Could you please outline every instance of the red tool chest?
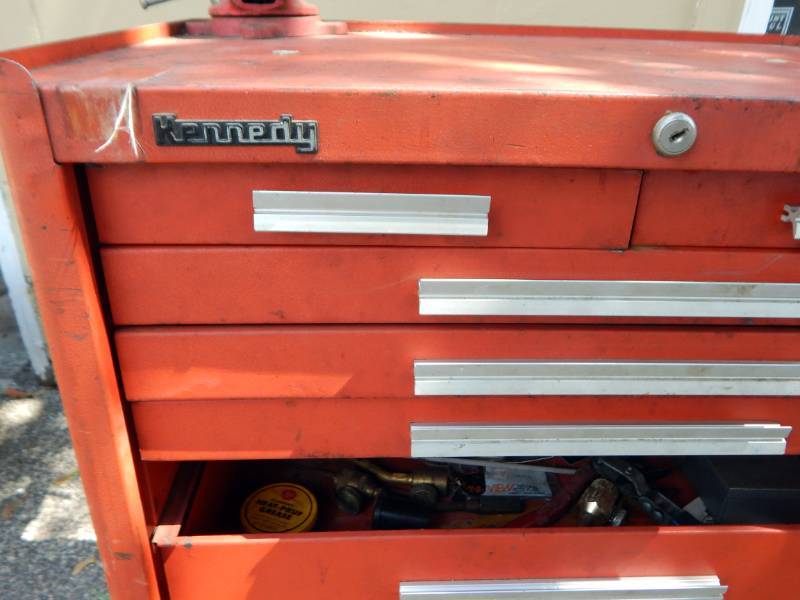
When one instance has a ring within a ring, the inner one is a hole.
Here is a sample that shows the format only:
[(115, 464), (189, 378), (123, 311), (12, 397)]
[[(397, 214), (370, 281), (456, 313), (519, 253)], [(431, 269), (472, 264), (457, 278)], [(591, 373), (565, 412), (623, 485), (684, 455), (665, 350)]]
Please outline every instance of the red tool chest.
[(235, 484), (234, 461), (403, 457), (776, 455), (800, 453), (800, 291), (800, 44), (791, 38), (627, 31), (351, 22), (346, 33), (265, 39), (203, 37), (186, 25), (157, 26), (10, 53), (0, 64), (0, 139), (105, 568), (113, 598), (493, 598), (498, 597), (791, 599), (799, 590), (800, 528), (791, 524), (317, 532), (279, 535), (230, 533), (213, 526), (225, 487)]

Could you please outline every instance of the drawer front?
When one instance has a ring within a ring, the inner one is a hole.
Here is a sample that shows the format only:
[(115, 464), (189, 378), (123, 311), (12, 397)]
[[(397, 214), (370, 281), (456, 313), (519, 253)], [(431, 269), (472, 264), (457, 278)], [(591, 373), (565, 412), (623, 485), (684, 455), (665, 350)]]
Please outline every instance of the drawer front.
[[(785, 428), (800, 430), (800, 405), (794, 397), (642, 397), (548, 396), (542, 397), (463, 397), (251, 399), (189, 400), (133, 402), (131, 407), (141, 454), (145, 460), (187, 460), (407, 456), (465, 452), (475, 455), (531, 453), (595, 453), (599, 454), (734, 453), (739, 454), (782, 453), (800, 454), (800, 437)], [(650, 436), (642, 439), (642, 425), (660, 425), (667, 429), (646, 429)], [(688, 425), (707, 428), (691, 439)]]
[(574, 248), (623, 248), (628, 246), (639, 190), (640, 172), (628, 171), (486, 167), (342, 165), (191, 165), (125, 165), (87, 169), (87, 174), (100, 241), (106, 244), (385, 245)]
[(731, 173), (650, 172), (644, 176), (632, 241), (633, 245), (776, 248), (800, 248), (800, 211), (790, 209), (800, 205), (800, 174), (765, 174)]
[(800, 558), (800, 531), (795, 527), (721, 527), (673, 528), (508, 530), (502, 531), (367, 532), (347, 534), (304, 534), (278, 537), (256, 536), (179, 536), (172, 545), (160, 549), (171, 599), (250, 598), (265, 594), (303, 599), (342, 598), (378, 600), (404, 598), (498, 598), (497, 591), (510, 598), (565, 598), (576, 599), (658, 598), (746, 600), (758, 599), (789, 600), (796, 598), (800, 576), (795, 566)]
[(403, 323), (462, 320), (643, 319), (765, 319), (800, 322), (800, 262), (792, 252), (637, 250), (622, 252), (595, 251), (405, 248), (316, 248), (129, 247), (103, 249), (102, 257), (114, 322), (123, 325), (168, 324), (355, 323)]
[(481, 395), (498, 396), (600, 395), (605, 396), (793, 396), (800, 392), (800, 335), (798, 329), (606, 328), (484, 325), (430, 326), (315, 326), (138, 328), (120, 330), (116, 335), (119, 362), (127, 397), (131, 400), (160, 400), (234, 398), (348, 398)]

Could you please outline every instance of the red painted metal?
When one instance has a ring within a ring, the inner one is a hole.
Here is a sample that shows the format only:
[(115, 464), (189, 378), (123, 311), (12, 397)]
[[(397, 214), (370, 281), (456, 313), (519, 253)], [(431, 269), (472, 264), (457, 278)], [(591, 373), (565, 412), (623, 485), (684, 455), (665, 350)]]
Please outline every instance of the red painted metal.
[(745, 35), (738, 33), (715, 32), (688, 30), (666, 30), (626, 28), (622, 29), (614, 28), (496, 24), (420, 22), (398, 20), (394, 21), (349, 21), (348, 25), (350, 32), (379, 32), (420, 33), (440, 35), (504, 35), (527, 36), (562, 37), (607, 38), (674, 41), (717, 42), (739, 44), (744, 43), (751, 44), (800, 46), (800, 36), (787, 36), (774, 34), (764, 35)]
[[(728, 587), (725, 600), (793, 599), (800, 577), (794, 569), (782, 568), (800, 556), (800, 526), (751, 527), (717, 526), (693, 527), (624, 527), (612, 529), (571, 527), (461, 531), (341, 532), (277, 535), (231, 535), (220, 529), (219, 517), (226, 504), (219, 490), (236, 486), (235, 470), (218, 463), (205, 470), (199, 482), (189, 479), (175, 490), (176, 510), (159, 545), (172, 598), (261, 597), (267, 592), (294, 598), (359, 597), (381, 600), (397, 598), (400, 582), (499, 579), (527, 579), (715, 575)], [(195, 499), (191, 504), (179, 502), (190, 495)]]
[[(624, 248), (628, 245), (639, 191), (640, 173), (628, 171), (439, 166), (339, 165), (117, 165), (87, 170), (99, 235), (104, 244), (250, 244), (331, 246), (360, 245)], [(258, 233), (253, 230), (252, 191), (260, 189), (491, 195), (489, 235), (485, 237), (446, 236), (342, 235)]]
[(146, 522), (149, 528), (153, 529), (161, 523), (162, 514), (166, 505), (178, 467), (178, 463), (161, 461), (155, 462), (142, 462), (142, 477), (146, 485), (146, 493), (142, 494), (146, 512)]
[[(556, 321), (552, 319), (433, 317), (419, 315), (418, 282), (422, 278), (671, 280), (680, 281), (800, 282), (800, 262), (795, 253), (788, 252), (639, 249), (623, 252), (567, 250), (537, 250), (417, 248), (184, 246), (132, 247), (106, 247), (102, 255), (113, 319), (119, 325), (176, 324), (349, 323), (414, 323), (484, 321)], [(138, 228), (155, 220), (141, 219), (138, 211), (129, 211), (124, 222)], [(604, 319), (594, 317), (583, 320), (595, 323)], [(632, 319), (605, 319), (618, 323)], [(637, 319), (653, 325), (654, 319)]]
[[(793, 73), (800, 60), (800, 48), (778, 44), (682, 41), (582, 36), (465, 35), (367, 31), (350, 35), (272, 40), (164, 39), (39, 69), (34, 73), (42, 89), (57, 159), (64, 162), (295, 162), (532, 165), (663, 169), (781, 171), (799, 171), (800, 139), (786, 133), (800, 128), (800, 96)], [(162, 147), (155, 145), (150, 116), (170, 111), (186, 118), (263, 119), (289, 113), (299, 119), (317, 119), (320, 124), (320, 152), (302, 156), (285, 147)], [(702, 132), (694, 149), (679, 158), (658, 156), (648, 140), (655, 121), (669, 110), (690, 112)], [(129, 89), (135, 92), (134, 118), (135, 144), (124, 131), (113, 137), (115, 120)], [(264, 107), (273, 107), (275, 114), (265, 114)]]
[(144, 512), (136, 461), (133, 455), (94, 271), (91, 244), (87, 232), (73, 169), (54, 163), (46, 124), (37, 88), (29, 73), (17, 63), (0, 59), (0, 144), (34, 282), (34, 287), (49, 343), (49, 348), (98, 540), (98, 547), (113, 598), (118, 599), (158, 598), (159, 594)]
[(588, 360), (621, 359), (644, 360), (800, 361), (800, 331), (794, 328), (606, 327), (497, 325), (295, 326), (259, 327), (162, 327), (119, 329), (115, 335), (121, 372), (127, 397), (130, 401), (245, 398), (406, 398), (414, 396), (413, 361), (419, 359), (519, 359)]
[(185, 24), (188, 35), (255, 39), (340, 34), (347, 33), (347, 24), (340, 22), (323, 22), (319, 17), (318, 8), (302, 0), (274, 0), (270, 2), (249, 2), (245, 0), (220, 0), (209, 9), (210, 20), (190, 21)]
[(347, 33), (347, 25), (342, 22), (324, 22), (317, 16), (309, 16), (229, 17), (215, 17), (210, 20), (196, 21), (190, 21), (186, 23), (187, 33), (191, 36), (208, 36), (220, 38), (265, 39), (311, 36), (320, 35), (342, 35)]
[(212, 4), (208, 13), (213, 17), (243, 17), (254, 16), (269, 17), (278, 15), (283, 16), (309, 16), (318, 15), (319, 11), (317, 7), (308, 3), (304, 0), (275, 0), (264, 2), (249, 2), (245, 0), (218, 0), (216, 4)]
[(787, 453), (800, 455), (800, 404), (796, 398), (707, 398), (601, 397), (474, 398), (470, 397), (402, 398), (369, 397), (365, 398), (321, 398), (185, 400), (133, 402), (132, 408), (141, 455), (144, 460), (204, 460), (410, 456), (410, 424), (415, 423), (607, 423), (776, 422), (793, 427), (796, 432), (788, 437)]
[(664, 528), (646, 527), (615, 530), (612, 536), (604, 529), (558, 529), (482, 531), (378, 532), (285, 535), (275, 537), (252, 535), (179, 536), (172, 547), (161, 548), (171, 600), (200, 600), (227, 597), (258, 598), (267, 593), (276, 597), (307, 598), (368, 598), (372, 600), (396, 600), (400, 582), (450, 580), (715, 575), (729, 588), (724, 600), (795, 600), (800, 582), (800, 571), (789, 566), (800, 560), (800, 530), (796, 527), (719, 527), (703, 528)]
[(800, 248), (800, 240), (794, 240), (791, 226), (780, 219), (786, 205), (800, 204), (800, 175), (792, 174), (716, 173), (671, 173), (654, 172), (646, 174), (643, 182), (632, 243), (653, 246), (691, 246)]
[[(417, 321), (415, 283), (420, 276), (522, 276), (799, 281), (788, 229), (775, 221), (777, 203), (793, 203), (800, 153), (799, 41), (714, 34), (354, 22), (350, 35), (263, 39), (199, 39), (186, 35), (191, 25), (157, 26), (9, 53), (34, 71), (0, 62), (0, 136), (58, 377), (112, 595), (118, 598), (337, 597), (396, 598), (398, 581), (416, 579), (716, 574), (732, 587), (726, 599), (795, 597), (800, 531), (795, 527), (374, 533), (288, 536), (183, 535), (152, 554), (147, 536), (162, 512), (178, 460), (408, 454), (410, 422), (534, 422), (777, 421), (800, 428), (797, 398), (414, 398), (411, 361), (423, 358), (516, 358), (800, 360), (797, 327), (398, 324)], [(293, 189), (493, 193), (493, 228), (486, 240), (260, 235), (251, 232), (249, 191), (270, 183)], [(156, 146), (150, 117), (165, 111), (190, 119), (271, 119), (283, 114), (319, 121), (320, 152), (301, 156), (288, 147), (166, 147)], [(114, 363), (103, 312), (93, 246), (72, 164), (86, 165), (100, 234), (104, 243), (170, 246), (104, 249), (113, 310), (119, 323), (297, 323), (293, 325), (122, 328), (115, 334), (120, 364)], [(697, 146), (673, 160), (656, 155), (648, 138), (655, 121), (670, 109), (688, 111), (700, 126)], [(241, 35), (323, 32), (312, 14), (274, 17), (218, 16), (211, 22)], [(636, 244), (738, 247), (736, 253), (699, 250), (558, 251), (523, 248), (626, 248), (631, 233)], [(639, 213), (633, 226), (640, 170), (647, 170)], [(163, 567), (170, 594), (159, 595), (159, 573)], [(335, 325), (396, 319), (397, 325)], [(227, 0), (220, 10), (244, 9), (242, 0)], [(121, 398), (116, 366), (124, 379), (129, 406)], [(789, 452), (800, 453), (800, 438), (789, 437)], [(744, 252), (743, 247), (787, 249)]]

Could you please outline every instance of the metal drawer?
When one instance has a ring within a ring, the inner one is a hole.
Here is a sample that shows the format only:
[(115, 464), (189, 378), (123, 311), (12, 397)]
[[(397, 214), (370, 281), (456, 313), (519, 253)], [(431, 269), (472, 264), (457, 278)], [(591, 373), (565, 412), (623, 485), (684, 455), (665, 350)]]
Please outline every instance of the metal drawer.
[(127, 397), (132, 400), (166, 400), (232, 398), (408, 398), (417, 395), (502, 397), (506, 396), (664, 396), (749, 397), (796, 396), (800, 385), (800, 331), (794, 328), (691, 328), (492, 325), (362, 326), (175, 327), (121, 329), (115, 334), (120, 367)]
[(153, 540), (163, 565), (165, 582), (172, 599), (250, 598), (265, 595), (311, 600), (322, 598), (367, 598), (371, 600), (492, 599), (500, 598), (594, 600), (650, 599), (711, 600), (794, 599), (800, 579), (794, 566), (800, 558), (800, 529), (793, 526), (746, 527), (736, 526), (583, 528), (579, 527), (515, 529), (322, 532), (277, 535), (257, 534), (209, 534), (207, 521), (214, 516), (222, 477), (208, 477), (199, 482), (179, 480)]
[(796, 207), (800, 204), (800, 175), (783, 173), (649, 172), (644, 176), (632, 241), (633, 245), (771, 248), (800, 248)]
[(101, 250), (113, 319), (118, 324), (406, 323), (440, 321), (519, 320), (536, 321), (699, 321), (751, 323), (753, 319), (782, 325), (800, 324), (800, 282), (800, 261), (790, 253), (756, 251), (636, 250), (628, 251), (416, 248), (184, 247), (116, 247)]
[[(119, 330), (115, 337), (126, 396), (131, 403), (141, 453), (147, 459), (254, 458), (297, 456), (404, 456), (426, 452), (420, 432), (452, 425), (462, 429), (450, 446), (472, 439), (462, 450), (476, 455), (514, 452), (636, 454), (669, 453), (798, 453), (800, 446), (789, 429), (800, 426), (798, 332), (795, 328), (558, 327), (509, 325), (431, 326), (316, 326), (133, 328)], [(510, 380), (495, 370), (523, 356), (524, 377)], [(572, 450), (556, 445), (568, 437), (550, 428), (567, 427), (576, 442)], [(513, 435), (479, 437), (484, 432), (505, 426)], [(635, 427), (665, 427), (647, 438)], [(483, 370), (484, 380), (470, 379), (472, 364)]]
[(105, 244), (177, 244), (320, 245), (459, 246), (553, 248), (623, 248), (628, 246), (638, 195), (640, 176), (639, 171), (475, 166), (363, 165), (233, 165), (108, 165), (86, 170), (100, 241)]

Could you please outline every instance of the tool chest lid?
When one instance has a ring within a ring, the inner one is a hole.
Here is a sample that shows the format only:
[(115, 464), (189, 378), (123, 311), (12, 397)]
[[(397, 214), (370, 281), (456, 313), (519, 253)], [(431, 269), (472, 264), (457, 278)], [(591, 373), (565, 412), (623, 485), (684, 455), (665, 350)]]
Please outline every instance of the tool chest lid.
[[(43, 64), (42, 50), (13, 53), (12, 58), (34, 62), (33, 76), (42, 93), (56, 159), (67, 162), (294, 162), (298, 161), (550, 165), (629, 168), (800, 171), (800, 49), (793, 38), (653, 33), (565, 29), (446, 26), (351, 24), (350, 34), (261, 40), (194, 38), (168, 34), (95, 53), (91, 39), (74, 43), (66, 61)], [(698, 129), (696, 145), (682, 156), (661, 157), (650, 142), (654, 123), (667, 112), (684, 112), (694, 119)], [(213, 143), (173, 143), (186, 133)], [(163, 139), (159, 140), (155, 116), (162, 115)], [(258, 133), (277, 128), (269, 143)]]

